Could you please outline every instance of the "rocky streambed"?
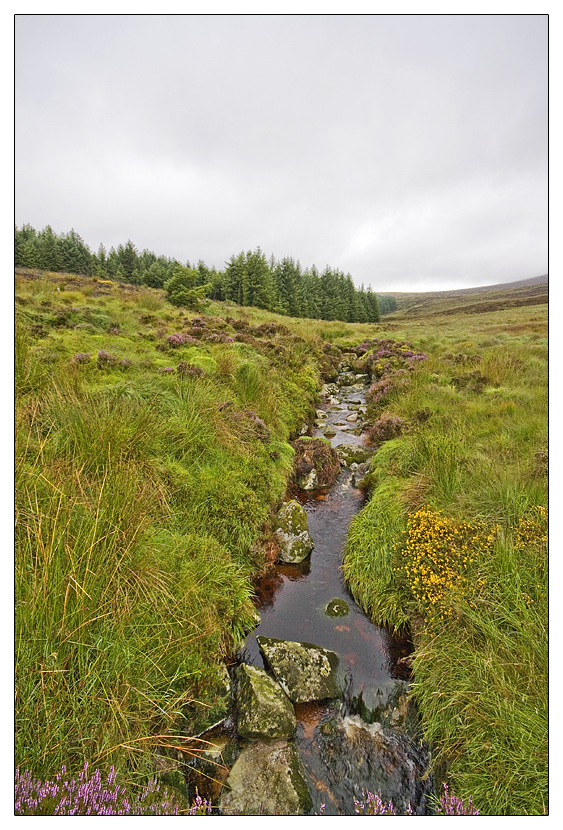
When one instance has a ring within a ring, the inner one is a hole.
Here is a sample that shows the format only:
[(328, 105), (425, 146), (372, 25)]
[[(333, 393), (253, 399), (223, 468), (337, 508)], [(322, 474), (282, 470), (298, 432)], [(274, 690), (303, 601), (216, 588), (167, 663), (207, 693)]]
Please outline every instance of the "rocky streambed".
[(370, 378), (341, 364), (337, 382), (325, 385), (312, 433), (296, 441), (295, 485), (278, 515), (276, 538), (279, 550), (277, 566), (256, 584), (257, 624), (230, 672), (232, 709), (228, 718), (199, 736), (185, 770), (191, 798), (196, 790), (216, 804), (221, 815), (354, 815), (365, 791), (380, 792), (383, 800), (392, 800), (399, 814), (409, 809), (424, 816), (432, 783), (428, 773), (429, 751), (421, 742), (416, 711), (409, 700), (408, 641), (393, 637), (388, 631), (372, 624), (354, 601), (342, 578), (341, 565), (348, 523), (363, 504), (362, 482), (369, 469), (370, 450), (364, 446), (365, 394)]

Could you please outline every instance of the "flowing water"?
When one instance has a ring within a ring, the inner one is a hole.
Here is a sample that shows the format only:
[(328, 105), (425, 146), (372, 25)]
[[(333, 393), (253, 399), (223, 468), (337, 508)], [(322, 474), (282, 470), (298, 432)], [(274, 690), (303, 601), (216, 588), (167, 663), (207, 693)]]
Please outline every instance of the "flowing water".
[[(296, 742), (308, 779), (313, 802), (312, 814), (354, 815), (356, 799), (361, 799), (363, 790), (379, 791), (403, 810), (411, 803), (419, 814), (424, 812), (429, 783), (419, 783), (428, 765), (428, 751), (404, 731), (390, 728), (389, 713), (407, 687), (408, 670), (404, 658), (413, 650), (409, 640), (391, 636), (389, 631), (372, 623), (355, 602), (343, 579), (341, 565), (349, 521), (363, 506), (364, 494), (353, 485), (352, 469), (344, 468), (330, 490), (290, 492), (305, 508), (314, 549), (302, 564), (279, 564), (256, 583), (256, 602), (261, 622), (249, 636), (239, 657), (243, 662), (265, 668), (255, 637), (262, 636), (314, 644), (337, 652), (344, 677), (344, 700), (339, 702), (319, 702), (295, 705), (298, 722)], [(357, 425), (346, 421), (351, 403), (353, 411), (364, 404), (364, 391), (356, 386), (338, 390), (338, 399), (325, 400), (326, 423), (334, 424), (337, 433), (330, 441), (335, 448), (344, 443), (364, 444), (364, 436), (350, 432)], [(326, 613), (327, 604), (334, 599), (345, 600), (349, 613), (333, 618)], [(381, 728), (377, 721), (385, 727), (385, 753), (375, 751), (372, 736)], [(314, 430), (314, 437), (322, 436), (322, 431)]]
[[(408, 674), (404, 659), (413, 649), (409, 639), (392, 636), (388, 630), (373, 624), (355, 602), (343, 579), (341, 565), (349, 521), (363, 506), (364, 494), (354, 487), (352, 469), (344, 468), (330, 490), (290, 493), (305, 507), (310, 533), (315, 545), (310, 557), (298, 565), (279, 564), (257, 583), (256, 592), (261, 624), (248, 636), (243, 661), (264, 668), (256, 637), (263, 636), (315, 644), (338, 653), (345, 676), (345, 700), (337, 706), (323, 703), (300, 704), (295, 707), (298, 720), (297, 745), (310, 781), (315, 813), (323, 809), (324, 814), (354, 814), (354, 798), (360, 798), (363, 790), (377, 791), (380, 786), (396, 804), (425, 800), (421, 789), (402, 767), (425, 769), (427, 752), (401, 732), (388, 731), (389, 756), (394, 758), (395, 769), (381, 770), (381, 759), (370, 758), (370, 752), (362, 742), (362, 732), (352, 745), (342, 731), (332, 727), (338, 717), (349, 725), (359, 713), (367, 723), (381, 719), (390, 697), (405, 691)], [(333, 447), (346, 443), (363, 444), (365, 436), (353, 434), (346, 419), (350, 412), (348, 404), (354, 409), (365, 404), (364, 391), (355, 387), (339, 389), (338, 402), (325, 402), (326, 422), (334, 425), (337, 434), (330, 440)], [(327, 604), (334, 599), (344, 599), (349, 609), (345, 616), (331, 617), (326, 612)], [(313, 434), (317, 437), (323, 433), (316, 429)]]

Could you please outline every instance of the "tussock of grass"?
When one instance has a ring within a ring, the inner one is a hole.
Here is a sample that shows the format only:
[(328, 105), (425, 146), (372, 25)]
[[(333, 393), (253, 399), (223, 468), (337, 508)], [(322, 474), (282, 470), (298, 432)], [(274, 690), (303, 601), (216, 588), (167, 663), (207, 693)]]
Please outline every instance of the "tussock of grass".
[[(536, 346), (538, 322), (526, 326), (525, 310), (510, 309), (519, 322), (503, 326), (502, 312), (471, 318), (432, 320), (438, 333), (427, 335), (423, 319), (401, 329), (400, 336), (411, 337), (430, 357), (384, 403), (385, 411), (403, 421), (403, 435), (381, 445), (371, 465), (371, 500), (351, 524), (343, 571), (355, 595), (374, 620), (400, 628), (410, 621), (415, 639), (414, 693), (422, 715), (425, 737), (433, 744), (436, 775), (446, 775), (462, 798), (471, 796), (481, 815), (530, 815), (547, 813), (547, 564), (545, 507), (547, 503), (547, 374), (545, 346)], [(460, 521), (484, 530), (483, 540), (460, 537), (454, 544), (448, 536)], [(417, 516), (443, 516), (443, 533), (436, 523), (413, 522)], [(372, 417), (378, 418), (382, 407), (373, 406)], [(484, 336), (489, 329), (496, 333), (492, 340)]]
[[(158, 737), (198, 729), (225, 705), (220, 665), (239, 645), (253, 618), (251, 576), (265, 564), (261, 539), (284, 492), (293, 454), (287, 440), (307, 419), (319, 380), (313, 350), (289, 331), (272, 334), (276, 349), (248, 334), (249, 343), (200, 341), (171, 349), (167, 337), (187, 325), (155, 291), (121, 292), (118, 286), (104, 286), (104, 298), (94, 298), (97, 287), (88, 284), (64, 298), (48, 281), (20, 282), (16, 340), (16, 756), (19, 766), (45, 776), (64, 765), (77, 773), (87, 761), (103, 770), (115, 765), (127, 783), (154, 772), (150, 753), (169, 740)], [(204, 371), (179, 372), (181, 364)]]

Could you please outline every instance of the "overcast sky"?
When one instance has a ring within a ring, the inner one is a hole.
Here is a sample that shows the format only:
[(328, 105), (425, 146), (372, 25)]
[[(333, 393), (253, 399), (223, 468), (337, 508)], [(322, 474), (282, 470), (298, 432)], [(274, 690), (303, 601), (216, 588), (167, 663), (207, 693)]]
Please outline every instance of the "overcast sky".
[(352, 275), (355, 283), (380, 291), (433, 290), (507, 282), (547, 273), (547, 15), (193, 15), (17, 15), (15, 28), (16, 178), (15, 222), (41, 229), (49, 223), (58, 234), (74, 228), (94, 251), (131, 240), (139, 248), (194, 263), (200, 259), (220, 269), (231, 255), (260, 246), (267, 256), (291, 256), (304, 266), (328, 264)]

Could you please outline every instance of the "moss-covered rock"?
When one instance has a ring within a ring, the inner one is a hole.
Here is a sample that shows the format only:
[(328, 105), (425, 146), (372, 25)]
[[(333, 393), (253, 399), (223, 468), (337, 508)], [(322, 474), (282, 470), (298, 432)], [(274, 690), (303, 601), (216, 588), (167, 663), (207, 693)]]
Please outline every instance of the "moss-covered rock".
[(258, 636), (257, 641), (260, 649), (268, 665), (274, 674), (278, 682), (293, 703), (298, 703), (339, 697), (342, 693), (341, 678), (339, 668), (339, 659), (336, 653), (309, 643), (302, 643)]
[(252, 739), (263, 738), (292, 738), (296, 730), (296, 719), (294, 709), (289, 699), (283, 690), (264, 670), (250, 665), (242, 664), (237, 671), (238, 686), (237, 691), (237, 732), (243, 737)]
[(337, 453), (327, 442), (320, 438), (306, 439), (300, 438), (295, 441), (293, 445), (295, 451), (294, 464), (294, 475), (296, 483), (301, 489), (310, 490), (326, 488), (332, 486), (340, 471), (340, 463)]
[(252, 742), (242, 750), (227, 779), (220, 800), (220, 811), (224, 815), (308, 815), (313, 807), (302, 763), (295, 745), (292, 741), (278, 741), (273, 743)]
[(333, 598), (325, 607), (325, 614), (330, 617), (340, 617), (348, 615), (349, 611), (348, 603), (344, 600), (339, 598)]
[(287, 563), (299, 563), (310, 553), (315, 545), (309, 534), (306, 510), (296, 501), (292, 500), (282, 506), (276, 517), (274, 537), (279, 546), (278, 560)]
[(366, 462), (369, 457), (373, 455), (373, 451), (357, 443), (348, 442), (340, 445), (336, 448), (336, 451), (340, 461), (344, 466), (348, 466), (353, 463), (360, 464)]

